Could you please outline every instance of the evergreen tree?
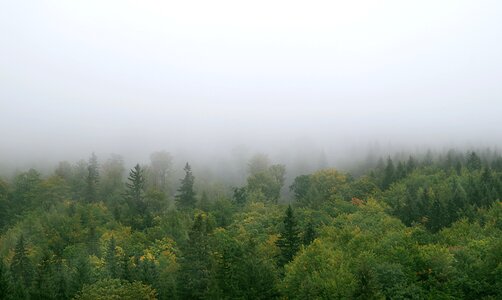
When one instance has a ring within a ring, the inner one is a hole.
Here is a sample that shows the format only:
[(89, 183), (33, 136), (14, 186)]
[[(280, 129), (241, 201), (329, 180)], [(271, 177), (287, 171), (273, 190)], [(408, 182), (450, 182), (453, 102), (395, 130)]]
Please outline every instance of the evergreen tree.
[(306, 246), (313, 242), (317, 235), (314, 225), (312, 221), (310, 221), (308, 222), (303, 235), (303, 244)]
[(286, 211), (285, 217), (283, 221), (283, 226), (276, 244), (280, 250), (278, 261), (278, 265), (282, 267), (287, 263), (293, 260), (294, 256), (299, 249), (301, 242), (300, 236), (300, 232), (298, 228), (296, 219), (291, 205), (289, 205)]
[(212, 267), (212, 262), (210, 254), (209, 235), (212, 231), (212, 226), (206, 214), (198, 214), (195, 218), (194, 223), (189, 233), (189, 239), (186, 245), (182, 248), (183, 256), (181, 260), (181, 266), (179, 278), (179, 286), (180, 298), (185, 299), (203, 299), (208, 292), (210, 284), (210, 271)]
[(85, 198), (87, 202), (93, 202), (97, 201), (97, 187), (99, 180), (99, 174), (97, 157), (93, 152), (90, 158), (87, 169), (88, 171), (86, 178), (86, 189)]
[(190, 165), (187, 162), (184, 169), (185, 173), (185, 177), (181, 181), (181, 185), (179, 189), (178, 188), (178, 193), (175, 197), (176, 204), (179, 209), (187, 209), (195, 207), (196, 201), (195, 193), (193, 189), (194, 181), (194, 177), (192, 173)]
[(145, 189), (145, 182), (144, 171), (138, 163), (134, 168), (130, 170), (128, 180), (130, 181), (125, 184), (127, 189), (126, 194), (130, 207), (136, 211), (139, 215), (144, 215), (146, 211), (145, 194), (144, 187)]
[(10, 284), (10, 279), (8, 276), (8, 274), (2, 259), (0, 259), (0, 299), (7, 299), (9, 294), (10, 294), (11, 289)]
[(481, 170), (482, 164), (481, 160), (477, 154), (475, 154), (477, 153), (473, 151), (469, 154), (466, 165), (469, 171)]
[(247, 199), (247, 191), (246, 187), (242, 187), (238, 188), (234, 188), (233, 191), (233, 199), (237, 204), (242, 205), (246, 203)]
[(47, 252), (43, 257), (41, 261), (38, 265), (36, 269), (35, 276), (33, 283), (33, 287), (31, 293), (31, 299), (53, 299), (54, 295), (53, 293), (55, 289), (54, 282), (54, 273), (52, 267), (52, 263), (50, 255)]
[(400, 161), (399, 161), (397, 166), (394, 178), (395, 180), (399, 180), (405, 177), (407, 172), (406, 173), (406, 169), (405, 164), (404, 164)]
[(15, 280), (23, 284), (26, 289), (31, 286), (32, 279), (33, 273), (33, 267), (31, 262), (28, 256), (28, 252), (25, 243), (23, 235), (22, 234), (15, 246), (14, 255), (12, 259), (11, 266), (10, 265), (12, 275)]
[(395, 178), (395, 168), (392, 159), (389, 157), (387, 160), (387, 164), (384, 170), (384, 172), (382, 180), (382, 189), (387, 189), (393, 182)]
[(108, 275), (111, 278), (117, 278), (118, 276), (118, 271), (119, 271), (117, 258), (116, 247), (116, 242), (114, 237), (112, 236), (108, 244), (108, 245), (105, 257), (106, 267)]

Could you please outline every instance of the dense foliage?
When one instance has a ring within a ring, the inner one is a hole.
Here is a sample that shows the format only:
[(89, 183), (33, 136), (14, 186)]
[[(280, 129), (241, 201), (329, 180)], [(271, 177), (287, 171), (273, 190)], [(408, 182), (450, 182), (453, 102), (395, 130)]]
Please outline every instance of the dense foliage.
[(0, 180), (0, 299), (340, 299), (502, 299), (502, 157), (495, 154), (462, 153), (451, 151), (444, 154), (380, 160), (357, 176), (330, 168), (298, 176), (292, 180), (290, 196), (284, 194), (287, 173), (285, 165), (271, 164), (265, 156), (256, 156), (250, 161), (247, 179), (242, 186), (232, 187), (199, 179), (187, 162), (182, 180), (172, 179), (172, 157), (166, 152), (155, 152), (148, 166), (135, 165), (126, 179), (122, 157), (114, 156), (100, 164), (94, 153), (89, 160), (72, 164), (62, 161), (53, 174), (43, 176), (33, 168), (12, 178)]

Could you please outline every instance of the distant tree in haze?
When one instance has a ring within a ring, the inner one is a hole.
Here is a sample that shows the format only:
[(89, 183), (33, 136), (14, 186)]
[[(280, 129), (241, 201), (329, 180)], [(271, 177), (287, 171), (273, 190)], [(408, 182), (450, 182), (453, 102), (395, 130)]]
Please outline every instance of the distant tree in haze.
[(184, 178), (181, 181), (181, 185), (178, 190), (178, 194), (175, 197), (176, 204), (179, 209), (183, 209), (194, 208), (196, 204), (197, 200), (195, 196), (195, 193), (193, 189), (194, 181), (194, 177), (191, 170), (191, 166), (187, 162), (184, 168), (185, 174)]
[(471, 171), (480, 170), (482, 167), (482, 163), (480, 157), (475, 153), (477, 152), (472, 151), (468, 156), (466, 166), (469, 171)]
[(270, 161), (268, 157), (264, 154), (255, 154), (249, 161), (248, 166), (248, 170), (249, 174), (253, 175), (267, 170), (270, 164)]
[(39, 199), (41, 179), (41, 174), (34, 169), (31, 169), (26, 172), (21, 173), (14, 178), (13, 185), (13, 190), (11, 196), (11, 214), (18, 214), (25, 210), (37, 205), (37, 199)]
[(124, 175), (125, 171), (123, 159), (120, 155), (113, 154), (106, 161), (102, 166), (102, 170), (100, 178), (100, 193), (104, 200), (109, 200), (109, 199), (120, 195), (123, 191), (124, 184), (123, 183)]
[(258, 172), (250, 175), (247, 180), (247, 185), (246, 189), (249, 194), (259, 194), (263, 196), (265, 200), (273, 203), (276, 203), (280, 197), (281, 190), (284, 184), (285, 178), (285, 166), (277, 164), (268, 167), (263, 171)]
[(60, 162), (59, 162), (58, 166), (54, 172), (55, 174), (56, 175), (64, 179), (69, 182), (71, 181), (73, 174), (73, 172), (71, 164), (67, 161), (62, 161)]
[(384, 170), (382, 181), (382, 189), (386, 189), (392, 184), (395, 179), (395, 175), (396, 171), (392, 160), (390, 157), (387, 160), (387, 164)]
[(160, 152), (155, 152), (150, 155), (150, 181), (153, 188), (161, 191), (165, 193), (168, 192), (168, 176), (172, 166), (172, 157), (169, 152), (163, 151), (158, 151)]
[(145, 197), (145, 178), (144, 169), (140, 167), (137, 163), (136, 166), (129, 171), (129, 176), (126, 183), (126, 201), (129, 208), (129, 216), (131, 220), (132, 225), (138, 229), (142, 229), (146, 227), (150, 226), (151, 220), (151, 215), (147, 211), (147, 205)]
[(87, 168), (88, 171), (86, 179), (86, 187), (85, 198), (88, 203), (97, 201), (97, 188), (99, 181), (99, 168), (98, 164), (97, 157), (94, 152), (93, 154), (92, 152)]
[(146, 210), (144, 197), (145, 191), (145, 182), (144, 171), (138, 163), (134, 168), (130, 170), (128, 180), (126, 184), (126, 196), (129, 203), (136, 212), (140, 214), (144, 214)]

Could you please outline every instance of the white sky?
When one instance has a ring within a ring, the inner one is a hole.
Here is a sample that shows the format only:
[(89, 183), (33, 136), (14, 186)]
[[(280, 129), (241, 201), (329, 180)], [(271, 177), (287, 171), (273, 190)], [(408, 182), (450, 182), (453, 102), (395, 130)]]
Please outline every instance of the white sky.
[(147, 153), (159, 149), (195, 148), (209, 151), (244, 143), (259, 147), (284, 145), (306, 137), (321, 148), (342, 143), (363, 144), (378, 140), (384, 143), (403, 144), (484, 143), (490, 145), (500, 144), (502, 137), (502, 1), (375, 1), (216, 1), (105, 1), (46, 1), (0, 0), (0, 160), (52, 157), (63, 159), (96, 151), (104, 153), (140, 151)]

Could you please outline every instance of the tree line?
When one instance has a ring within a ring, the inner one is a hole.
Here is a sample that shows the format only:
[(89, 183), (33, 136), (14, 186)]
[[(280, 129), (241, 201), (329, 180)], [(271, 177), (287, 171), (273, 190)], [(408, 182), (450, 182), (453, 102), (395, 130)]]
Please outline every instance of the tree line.
[[(467, 153), (452, 150), (442, 154), (381, 159), (358, 176), (331, 167), (295, 177), (291, 185), (285, 188), (286, 166), (272, 163), (263, 155), (257, 155), (249, 161), (247, 178), (242, 186), (229, 186), (219, 183), (198, 186), (191, 164), (186, 162), (181, 179), (172, 179), (172, 155), (163, 151), (152, 154), (149, 166), (136, 165), (126, 174), (122, 157), (114, 155), (101, 164), (93, 153), (87, 161), (59, 163), (53, 174), (44, 176), (32, 169), (0, 182), (0, 299), (236, 299), (496, 299), (502, 296), (502, 157), (471, 151)], [(284, 189), (290, 189), (291, 198), (284, 197)]]

